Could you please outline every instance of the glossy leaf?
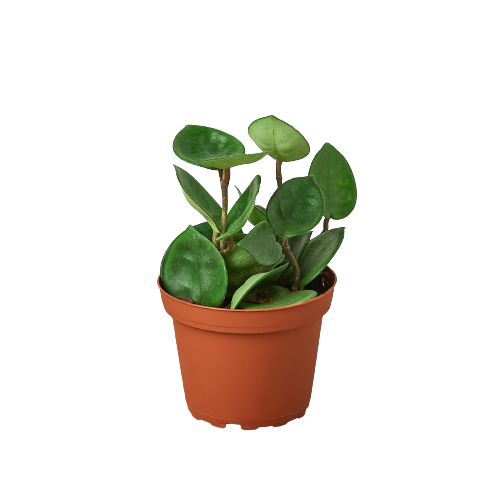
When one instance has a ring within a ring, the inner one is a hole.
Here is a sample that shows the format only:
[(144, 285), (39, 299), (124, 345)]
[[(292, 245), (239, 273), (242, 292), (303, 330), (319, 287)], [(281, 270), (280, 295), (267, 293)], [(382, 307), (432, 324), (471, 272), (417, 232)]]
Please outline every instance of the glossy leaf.
[(319, 235), (310, 241), (299, 261), (299, 264), (301, 272), (300, 287), (303, 287), (310, 283), (329, 263), (339, 248), (343, 240), (345, 228), (341, 227), (327, 231)]
[(261, 177), (258, 174), (252, 181), (247, 189), (246, 189), (233, 206), (228, 214), (227, 221), (227, 231), (218, 237), (216, 241), (220, 241), (240, 231), (248, 219), (255, 205), (255, 200), (260, 188)]
[[(278, 286), (270, 286), (266, 287), (261, 287), (254, 289), (248, 294), (244, 298), (239, 305), (239, 308), (247, 310), (254, 309), (265, 309), (283, 307), (305, 302), (317, 296), (317, 292), (310, 290), (302, 290), (294, 292), (290, 292), (288, 289)], [(263, 303), (259, 302), (266, 301)]]
[(207, 223), (209, 222), (203, 222), (192, 227), (196, 230), (202, 235), (208, 239), (208, 240), (212, 241), (213, 231), (212, 227)]
[(255, 205), (255, 206), (250, 215), (249, 219), (248, 219), (250, 223), (254, 225), (254, 226), (263, 221), (267, 222), (266, 212), (265, 208), (259, 205)]
[(283, 121), (271, 115), (257, 120), (250, 124), (248, 131), (250, 136), (260, 149), (264, 151), (268, 151), (270, 156), (276, 160), (280, 160), (286, 162), (298, 160), (308, 155), (310, 151), (309, 145), (305, 138), (295, 128)]
[(234, 244), (232, 250), (226, 255), (225, 259), (228, 276), (228, 288), (227, 293), (230, 297), (237, 288), (238, 288), (251, 276), (260, 272), (263, 266), (254, 260), (252, 256), (238, 245)]
[(267, 222), (263, 221), (256, 225), (248, 234), (245, 238), (238, 243), (238, 245), (249, 253), (259, 264), (266, 265), (271, 265), (277, 262), (280, 258), (282, 254), (282, 250), (281, 245), (277, 242), (274, 234), (270, 226)]
[(174, 165), (177, 177), (186, 198), (190, 205), (203, 215), (214, 231), (218, 233), (220, 232), (220, 226), (222, 211), (220, 206), (214, 199), (196, 179), (183, 169)]
[(173, 149), (176, 155), (183, 160), (189, 163), (211, 169), (217, 169), (203, 164), (206, 161), (218, 157), (236, 155), (243, 155), (245, 151), (244, 145), (237, 139), (231, 135), (219, 130), (207, 127), (195, 125), (186, 125), (176, 136), (173, 143)]
[[(292, 253), (298, 262), (299, 262), (310, 240), (312, 234), (312, 230), (305, 233), (294, 237), (289, 239), (289, 245)], [(290, 266), (282, 275), (279, 281), (279, 285), (285, 286), (292, 284), (294, 277), (294, 272), (292, 267)]]
[(324, 209), (324, 200), (321, 190), (312, 176), (293, 178), (282, 184), (273, 194), (268, 204), (266, 211), (267, 218), (274, 232), (278, 235), (288, 238), (302, 234), (314, 228), (320, 221), (323, 215)]
[(222, 170), (245, 164), (250, 164), (258, 161), (268, 154), (266, 151), (261, 153), (243, 154), (237, 155), (225, 156), (219, 157), (204, 161), (202, 166), (204, 166), (213, 169), (220, 169)]
[(247, 279), (243, 285), (235, 291), (231, 303), (231, 309), (237, 308), (240, 303), (244, 298), (253, 288), (259, 284), (262, 286), (268, 286), (278, 279), (286, 267), (282, 266), (266, 273), (259, 273), (254, 275)]
[(268, 152), (263, 151), (256, 153), (245, 154), (245, 147), (243, 143), (230, 134), (217, 129), (200, 125), (186, 125), (174, 138), (172, 148), (177, 156), (182, 160), (189, 163), (214, 170), (223, 170), (240, 165), (246, 165), (260, 160), (266, 156)]
[[(255, 205), (248, 219), (250, 223), (254, 225), (254, 226), (263, 221), (267, 221), (266, 214), (266, 209), (263, 207), (259, 205)], [(239, 195), (241, 197), (241, 193), (237, 186), (236, 185), (235, 187)]]
[(329, 143), (325, 143), (313, 160), (309, 171), (309, 175), (313, 175), (316, 181), (322, 190), (325, 200), (325, 207), (324, 216), (328, 218), (339, 220), (344, 218), (351, 213), (355, 206), (357, 197), (357, 189), (353, 173), (347, 161), (341, 153)]
[(160, 275), (162, 287), (167, 293), (177, 298), (192, 298), (195, 303), (211, 307), (219, 307), (225, 299), (228, 282), (228, 276), (224, 260), (215, 246), (191, 226), (190, 226), (175, 239), (165, 253), (161, 264)]

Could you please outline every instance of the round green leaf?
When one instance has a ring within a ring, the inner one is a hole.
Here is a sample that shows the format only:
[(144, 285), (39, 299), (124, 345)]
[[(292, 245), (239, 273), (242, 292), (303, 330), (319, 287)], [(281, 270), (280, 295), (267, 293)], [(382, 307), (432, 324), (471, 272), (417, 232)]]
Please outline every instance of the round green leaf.
[(301, 159), (308, 155), (310, 151), (309, 145), (305, 138), (295, 128), (272, 115), (258, 119), (251, 123), (248, 130), (250, 136), (260, 149), (264, 151), (268, 151), (270, 156), (276, 160), (288, 162)]
[(281, 245), (277, 242), (274, 234), (270, 226), (267, 222), (263, 221), (256, 225), (248, 234), (245, 238), (238, 243), (238, 245), (249, 253), (259, 264), (266, 265), (271, 265), (277, 262), (280, 258), (282, 254), (282, 250)]
[(185, 298), (190, 297), (198, 304), (211, 307), (219, 307), (225, 299), (228, 282), (228, 276), (224, 260), (213, 244), (191, 226), (190, 226), (174, 240), (165, 253), (161, 263), (160, 275), (162, 287), (169, 294), (177, 298)]
[(249, 186), (238, 199), (228, 214), (227, 219), (227, 228), (226, 232), (218, 237), (216, 241), (220, 241), (240, 231), (248, 219), (254, 207), (256, 197), (259, 191), (261, 180), (260, 175), (257, 175), (252, 181)]
[(174, 165), (177, 177), (188, 203), (201, 214), (202, 214), (215, 232), (219, 233), (222, 213), (221, 207), (196, 179), (183, 169)]
[(299, 261), (299, 265), (301, 272), (300, 287), (304, 287), (320, 274), (322, 270), (326, 267), (339, 248), (343, 240), (345, 227), (342, 227), (329, 230), (319, 235), (310, 241)]
[(357, 189), (353, 173), (348, 163), (342, 154), (334, 147), (330, 143), (325, 143), (318, 153), (315, 155), (308, 174), (313, 176), (322, 190), (325, 200), (325, 206), (324, 217), (338, 220), (344, 218), (351, 213), (355, 206), (357, 197)]
[(305, 302), (317, 296), (317, 292), (310, 290), (302, 290), (294, 292), (291, 292), (286, 288), (278, 286), (270, 286), (266, 287), (261, 287), (254, 289), (244, 297), (243, 301), (239, 304), (239, 308), (247, 310), (254, 309), (265, 309), (283, 307)]
[(261, 286), (265, 286), (271, 284), (278, 279), (283, 272), (287, 266), (283, 266), (272, 270), (266, 273), (259, 273), (254, 275), (247, 279), (243, 285), (235, 291), (231, 303), (231, 309), (235, 309), (240, 303), (243, 299), (257, 284), (261, 284)]
[(173, 143), (173, 149), (176, 155), (183, 160), (189, 163), (211, 169), (216, 169), (218, 168), (204, 165), (204, 162), (213, 158), (234, 155), (243, 155), (245, 151), (244, 145), (237, 139), (231, 135), (219, 130), (207, 127), (195, 125), (186, 125), (176, 136)]
[(314, 228), (321, 220), (324, 210), (324, 200), (321, 190), (312, 176), (302, 177), (294, 178), (282, 184), (273, 194), (268, 204), (266, 211), (267, 218), (275, 234), (288, 238), (299, 235)]

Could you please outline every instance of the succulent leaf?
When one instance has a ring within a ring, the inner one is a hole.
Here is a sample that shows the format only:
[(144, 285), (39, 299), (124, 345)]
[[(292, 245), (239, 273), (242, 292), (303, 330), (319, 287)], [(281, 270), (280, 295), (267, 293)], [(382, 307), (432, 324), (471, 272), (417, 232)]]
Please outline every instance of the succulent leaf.
[(215, 158), (204, 161), (202, 166), (212, 169), (218, 169), (222, 170), (245, 164), (250, 164), (258, 161), (268, 154), (268, 152), (262, 152), (260, 153), (244, 154), (225, 156)]
[(317, 296), (317, 292), (310, 290), (302, 290), (294, 292), (291, 292), (286, 288), (278, 286), (265, 286), (254, 289), (244, 297), (243, 301), (239, 304), (239, 308), (247, 310), (254, 309), (265, 309), (283, 307), (305, 302)]
[(281, 245), (277, 242), (274, 234), (268, 222), (264, 221), (258, 224), (249, 232), (247, 236), (238, 243), (238, 245), (249, 253), (259, 264), (266, 265), (271, 265), (277, 262), (280, 258), (282, 254), (282, 250)]

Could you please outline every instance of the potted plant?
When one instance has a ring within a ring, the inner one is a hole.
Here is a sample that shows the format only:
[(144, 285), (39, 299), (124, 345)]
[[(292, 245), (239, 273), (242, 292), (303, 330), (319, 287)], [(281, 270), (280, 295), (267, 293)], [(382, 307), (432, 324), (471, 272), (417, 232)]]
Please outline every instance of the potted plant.
[[(304, 415), (311, 395), (322, 317), (330, 308), (336, 276), (327, 266), (343, 241), (344, 227), (329, 229), (329, 220), (345, 218), (354, 209), (357, 193), (354, 177), (347, 161), (331, 144), (326, 143), (313, 159), (308, 175), (283, 181), (282, 168), (284, 163), (304, 159), (310, 152), (308, 141), (293, 127), (272, 115), (251, 122), (248, 130), (250, 137), (262, 151), (246, 154), (243, 144), (238, 139), (222, 131), (202, 126), (188, 125), (178, 133), (173, 142), (174, 153), (183, 161), (218, 172), (221, 189), (220, 205), (197, 180), (181, 167), (175, 166), (176, 175), (188, 203), (204, 217), (206, 222), (188, 227), (170, 245), (163, 256), (158, 282), (164, 307), (173, 320), (186, 401), (193, 416), (219, 427), (225, 427), (227, 423), (239, 424), (244, 429), (255, 429), (262, 426), (279, 426)], [(256, 204), (261, 178), (257, 175), (229, 209), (229, 186), (232, 167), (256, 163), (267, 155), (275, 159), (277, 188), (265, 208)], [(323, 231), (312, 239), (312, 231), (323, 220)], [(254, 227), (246, 234), (241, 231), (248, 220)]]

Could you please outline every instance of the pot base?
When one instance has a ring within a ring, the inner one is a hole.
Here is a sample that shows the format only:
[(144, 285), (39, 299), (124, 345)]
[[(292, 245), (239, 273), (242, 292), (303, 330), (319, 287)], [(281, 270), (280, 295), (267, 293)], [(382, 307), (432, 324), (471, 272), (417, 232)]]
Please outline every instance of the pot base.
[(273, 419), (265, 420), (248, 421), (225, 419), (209, 416), (188, 407), (192, 415), (195, 419), (205, 421), (219, 428), (225, 428), (227, 424), (231, 424), (240, 425), (242, 430), (254, 430), (260, 427), (266, 427), (270, 426), (277, 427), (282, 426), (295, 419), (303, 417), (305, 414), (307, 407), (300, 410), (289, 415)]

